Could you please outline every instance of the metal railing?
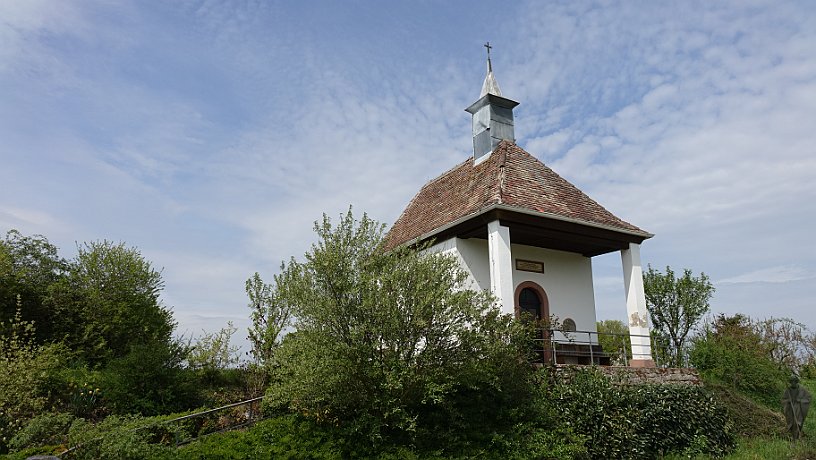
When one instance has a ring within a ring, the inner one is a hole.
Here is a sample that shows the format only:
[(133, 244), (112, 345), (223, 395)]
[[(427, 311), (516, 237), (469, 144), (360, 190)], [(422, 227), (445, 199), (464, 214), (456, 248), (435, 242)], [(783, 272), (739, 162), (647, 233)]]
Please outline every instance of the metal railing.
[[(651, 351), (655, 346), (653, 336), (622, 333), (611, 333), (579, 330), (571, 331), (566, 331), (559, 329), (539, 329), (535, 340), (539, 345), (535, 348), (543, 362), (559, 364), (587, 364), (628, 366), (632, 359), (641, 360), (654, 359)], [(631, 347), (634, 339), (635, 346)]]

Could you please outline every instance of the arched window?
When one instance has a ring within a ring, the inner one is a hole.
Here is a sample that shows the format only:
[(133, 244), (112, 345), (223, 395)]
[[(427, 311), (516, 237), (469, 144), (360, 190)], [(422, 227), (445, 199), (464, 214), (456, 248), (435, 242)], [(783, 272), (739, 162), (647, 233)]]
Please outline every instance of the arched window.
[(549, 305), (547, 296), (544, 290), (538, 284), (528, 281), (522, 283), (517, 286), (515, 294), (516, 317), (519, 318), (526, 316), (535, 320), (547, 320), (549, 317)]

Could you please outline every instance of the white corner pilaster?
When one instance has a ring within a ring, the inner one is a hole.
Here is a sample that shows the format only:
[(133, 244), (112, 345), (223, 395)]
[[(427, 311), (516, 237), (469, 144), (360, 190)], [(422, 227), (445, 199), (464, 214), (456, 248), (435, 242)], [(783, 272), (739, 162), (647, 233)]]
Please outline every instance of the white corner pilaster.
[(491, 292), (498, 300), (500, 304), (502, 313), (510, 314), (514, 314), (515, 310), (514, 301), (514, 290), (512, 274), (512, 261), (509, 228), (501, 225), (498, 219), (488, 224), (488, 244), (490, 271), (490, 280)]
[(628, 318), (631, 342), (632, 354), (631, 366), (642, 367), (654, 367), (651, 351), (650, 332), (647, 312), (639, 244), (630, 243), (629, 248), (621, 251)]

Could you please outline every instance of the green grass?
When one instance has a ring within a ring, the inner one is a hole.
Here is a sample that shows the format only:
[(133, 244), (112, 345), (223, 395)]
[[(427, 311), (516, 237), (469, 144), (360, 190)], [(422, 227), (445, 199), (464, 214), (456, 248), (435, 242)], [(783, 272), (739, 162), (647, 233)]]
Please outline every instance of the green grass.
[[(781, 413), (781, 394), (779, 411), (772, 411), (724, 387), (710, 385), (710, 388), (729, 409), (741, 438), (734, 452), (723, 458), (727, 460), (774, 460), (793, 459), (797, 460), (816, 459), (816, 411), (811, 410), (805, 420), (804, 438), (798, 442), (794, 442), (786, 436), (784, 418)], [(816, 380), (803, 380), (802, 385), (806, 387), (812, 395), (816, 395)], [(679, 455), (666, 456), (666, 460), (678, 460), (689, 458)], [(709, 457), (695, 457), (696, 460), (702, 460)]]
[[(731, 454), (722, 458), (725, 460), (773, 460), (794, 459), (799, 460), (812, 459), (816, 458), (816, 444), (812, 440), (795, 443), (787, 439), (775, 438), (771, 439), (765, 438), (744, 438), (739, 443), (736, 450)], [(666, 460), (677, 460), (690, 458), (680, 455), (666, 456)], [(710, 458), (704, 456), (692, 457), (696, 460), (704, 460)]]

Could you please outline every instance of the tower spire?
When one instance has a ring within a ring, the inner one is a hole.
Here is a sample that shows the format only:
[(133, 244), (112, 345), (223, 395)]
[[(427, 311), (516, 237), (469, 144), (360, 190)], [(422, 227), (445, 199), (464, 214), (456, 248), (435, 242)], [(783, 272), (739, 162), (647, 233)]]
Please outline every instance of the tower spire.
[(517, 106), (518, 102), (503, 97), (493, 74), (490, 52), (492, 47), (488, 41), (484, 46), (487, 50), (487, 74), (484, 81), (479, 99), (466, 109), (472, 116), (474, 159), (474, 166), (487, 159), (502, 140), (508, 140), (515, 143), (514, 131), (513, 108)]
[(493, 72), (491, 59), (490, 55), (490, 51), (492, 47), (489, 42), (485, 42), (484, 46), (487, 50), (487, 74), (484, 81), (481, 92), (480, 97), (490, 94), (501, 96), (501, 91), (495, 78)]

